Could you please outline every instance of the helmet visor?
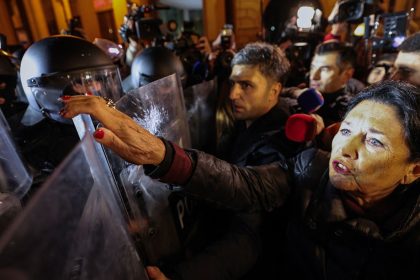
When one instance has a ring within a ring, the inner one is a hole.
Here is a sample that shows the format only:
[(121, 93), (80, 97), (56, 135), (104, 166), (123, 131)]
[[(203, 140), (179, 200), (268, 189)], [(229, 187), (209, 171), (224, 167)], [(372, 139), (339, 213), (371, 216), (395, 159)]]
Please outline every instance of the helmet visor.
[(64, 73), (58, 73), (29, 79), (27, 82), (36, 101), (44, 114), (53, 119), (58, 121), (67, 122), (59, 114), (63, 104), (58, 99), (67, 95), (93, 95), (105, 97), (117, 101), (124, 94), (122, 88), (121, 80), (117, 66), (103, 67), (104, 68), (86, 69), (82, 71), (76, 71)]

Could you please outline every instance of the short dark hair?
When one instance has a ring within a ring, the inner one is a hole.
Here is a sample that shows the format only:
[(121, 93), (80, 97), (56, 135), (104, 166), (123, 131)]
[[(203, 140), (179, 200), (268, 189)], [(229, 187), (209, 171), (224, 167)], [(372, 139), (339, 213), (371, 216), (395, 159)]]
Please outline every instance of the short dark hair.
[(264, 76), (268, 77), (277, 82), (284, 83), (287, 76), (290, 70), (290, 63), (286, 57), (284, 53), (278, 46), (267, 43), (261, 42), (257, 42), (253, 43), (249, 43), (237, 53), (235, 55), (231, 63), (232, 67), (236, 65), (247, 65), (258, 66), (260, 71)]
[(390, 80), (375, 84), (362, 90), (359, 94), (352, 99), (349, 104), (347, 110), (347, 114), (357, 105), (363, 101), (368, 100), (392, 106), (396, 111), (400, 121), (404, 129), (404, 137), (407, 145), (410, 151), (410, 161), (415, 162), (420, 160), (420, 89), (417, 87), (405, 82)]
[(318, 45), (315, 50), (315, 55), (323, 55), (331, 53), (338, 53), (338, 57), (337, 64), (342, 71), (343, 67), (343, 66), (347, 66), (354, 67), (356, 63), (356, 53), (354, 49), (349, 45), (339, 42), (326, 42)]
[(417, 32), (406, 38), (403, 42), (399, 47), (399, 51), (404, 52), (420, 52), (420, 32)]

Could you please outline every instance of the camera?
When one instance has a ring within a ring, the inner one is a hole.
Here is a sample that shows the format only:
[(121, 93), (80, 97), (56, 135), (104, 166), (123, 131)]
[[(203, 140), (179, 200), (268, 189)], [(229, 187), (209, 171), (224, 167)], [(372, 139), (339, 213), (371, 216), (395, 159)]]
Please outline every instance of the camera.
[(364, 17), (373, 14), (378, 10), (378, 6), (379, 0), (345, 0), (338, 3), (338, 10), (336, 14), (331, 18), (330, 23), (346, 22), (351, 23), (358, 23), (362, 22)]
[(226, 50), (231, 48), (232, 43), (233, 25), (229, 24), (225, 24), (221, 32), (221, 46), (223, 50)]
[(281, 34), (278, 43), (288, 45), (285, 51), (286, 56), (291, 63), (290, 75), (285, 84), (285, 86), (292, 86), (306, 82), (307, 79), (306, 74), (309, 70), (313, 53), (317, 45), (322, 42), (323, 36), (324, 23), (321, 10), (311, 5), (302, 5), (297, 8), (295, 14), (286, 24), (285, 28)]
[[(410, 14), (406, 12), (401, 12), (397, 13), (392, 13), (388, 14), (378, 15), (375, 25), (376, 28), (373, 33), (372, 38), (372, 51), (377, 52), (381, 52), (385, 53), (396, 52), (400, 44), (405, 40), (406, 36), (406, 32), (408, 25)], [(383, 31), (383, 37), (376, 37), (376, 34), (380, 21), (382, 21)]]
[(232, 49), (233, 39), (233, 24), (225, 24), (220, 34), (220, 51), (217, 56), (215, 60), (214, 69), (215, 74), (220, 77), (220, 76), (227, 77), (230, 75), (231, 69), (231, 62), (234, 56), (234, 53)]
[(123, 24), (120, 28), (120, 35), (125, 42), (129, 42), (129, 37), (134, 37), (137, 39), (149, 40), (158, 39), (163, 36), (160, 30), (160, 26), (163, 22), (159, 19), (153, 19), (145, 18), (145, 15), (154, 12), (155, 10), (164, 9), (160, 7), (156, 7), (153, 5), (147, 5), (137, 6), (134, 2), (128, 5), (129, 12), (126, 16), (127, 22)]

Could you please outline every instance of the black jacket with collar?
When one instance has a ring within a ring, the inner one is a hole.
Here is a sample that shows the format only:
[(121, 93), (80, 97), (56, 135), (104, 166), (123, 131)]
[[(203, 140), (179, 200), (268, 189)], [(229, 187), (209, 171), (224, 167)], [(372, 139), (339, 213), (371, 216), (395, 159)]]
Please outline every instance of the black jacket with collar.
[(420, 274), (420, 184), (416, 182), (402, 191), (400, 207), (379, 224), (369, 218), (353, 214), (345, 208), (340, 194), (328, 181), (328, 154), (312, 148), (301, 153), (289, 164), (278, 163), (246, 169), (239, 168), (199, 152), (190, 152), (195, 166), (193, 174), (185, 188), (186, 191), (209, 200), (228, 205), (234, 209), (240, 210), (256, 208), (270, 210), (282, 205), (288, 200), (292, 206), (289, 217), (284, 247), (279, 248), (285, 255), (279, 262), (280, 272), (278, 279), (290, 277), (297, 279), (417, 279)]
[[(262, 217), (260, 211), (247, 211), (236, 213), (223, 207), (219, 209), (202, 203), (196, 206), (196, 211), (200, 213), (199, 232), (206, 232), (205, 236), (198, 234), (195, 238), (199, 237), (208, 242), (203, 247), (202, 243), (199, 252), (187, 261), (182, 262), (174, 267), (167, 270), (167, 275), (176, 279), (225, 279), (238, 279), (254, 265), (260, 253), (260, 243), (259, 228)], [(288, 141), (284, 134), (284, 126), (289, 114), (283, 105), (277, 104), (268, 112), (254, 122), (247, 128), (242, 121), (236, 123), (235, 132), (233, 136), (234, 141), (227, 146), (227, 161), (238, 166), (255, 166), (280, 161), (285, 162), (285, 156), (290, 157), (298, 152), (302, 145)]]
[(280, 102), (264, 115), (256, 120), (247, 128), (244, 121), (237, 122), (234, 135), (234, 141), (231, 145), (226, 160), (231, 163), (241, 166), (255, 166), (270, 163), (284, 158), (288, 158), (297, 154), (303, 148), (302, 144), (296, 143), (289, 140), (285, 137), (284, 127), (287, 119), (290, 115), (286, 104)]
[[(335, 92), (326, 94), (323, 93), (324, 103), (315, 113), (319, 115), (323, 118), (325, 126), (338, 122), (342, 120), (347, 110), (347, 107), (350, 101), (355, 95), (355, 93), (351, 92), (346, 88), (343, 88)], [(303, 112), (296, 99), (291, 97), (282, 97), (284, 103), (287, 103), (292, 114), (299, 113)]]

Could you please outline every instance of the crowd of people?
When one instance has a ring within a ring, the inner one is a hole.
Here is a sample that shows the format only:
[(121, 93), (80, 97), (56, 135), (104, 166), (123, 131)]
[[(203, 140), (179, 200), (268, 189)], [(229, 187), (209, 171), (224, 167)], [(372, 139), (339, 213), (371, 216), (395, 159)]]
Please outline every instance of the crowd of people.
[[(131, 164), (143, 165), (146, 175), (165, 183), (178, 186), (195, 207), (195, 232), (182, 247), (182, 253), (148, 265), (146, 269), (150, 279), (274, 279), (283, 277), (305, 279), (413, 279), (420, 274), (420, 150), (420, 31), (406, 38), (395, 53), (381, 55), (364, 80), (356, 79), (358, 55), (354, 47), (330, 32), (315, 48), (305, 83), (289, 85), (293, 66), (281, 45), (265, 42), (250, 42), (237, 51), (233, 40), (227, 49), (218, 41), (211, 45), (205, 37), (198, 38), (194, 46), (198, 60), (193, 64), (163, 45), (149, 46), (128, 55), (131, 72), (122, 83), (117, 69), (128, 65), (113, 61), (95, 45), (83, 39), (72, 36), (53, 36), (34, 43), (23, 56), (19, 72), (7, 52), (0, 52), (0, 108), (10, 125), (13, 137), (34, 177), (33, 187), (22, 201), (28, 200), (75, 146), (80, 139), (70, 119), (80, 114), (90, 114), (99, 124), (93, 135), (97, 141)], [(216, 102), (210, 103), (208, 110), (212, 112), (214, 145), (203, 152), (153, 135), (130, 117), (115, 108), (115, 103), (129, 90), (145, 86), (174, 73), (178, 76), (181, 87), (185, 89), (214, 79), (218, 86), (213, 92)], [(311, 131), (313, 137), (297, 142), (289, 136), (287, 127), (289, 119), (297, 114), (305, 115), (303, 127), (294, 127), (297, 133)], [(20, 98), (15, 91), (18, 75), (21, 79), (25, 98)], [(315, 94), (318, 103), (305, 99), (308, 92)]]

